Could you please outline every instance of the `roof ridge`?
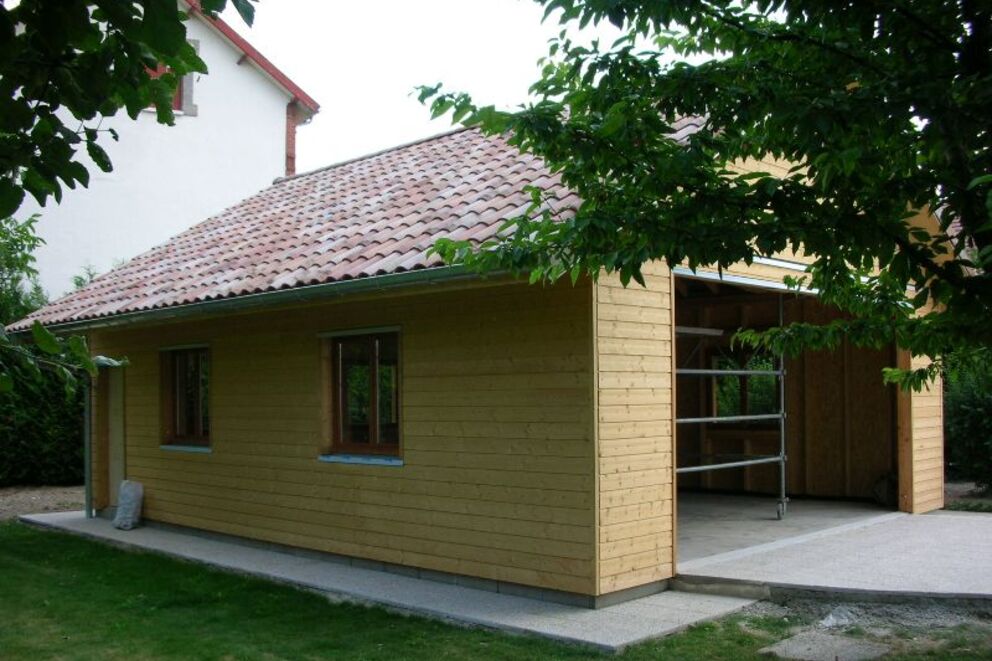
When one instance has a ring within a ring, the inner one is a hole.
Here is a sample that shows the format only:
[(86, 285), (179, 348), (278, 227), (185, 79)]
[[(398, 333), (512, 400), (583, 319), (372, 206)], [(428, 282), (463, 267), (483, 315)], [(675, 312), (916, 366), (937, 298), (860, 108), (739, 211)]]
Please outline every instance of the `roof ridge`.
[(278, 177), (272, 181), (273, 185), (323, 172), (346, 165), (404, 149), (466, 131), (479, 128), (474, 126), (461, 126), (458, 127), (389, 147), (319, 167), (306, 171), (287, 176)]

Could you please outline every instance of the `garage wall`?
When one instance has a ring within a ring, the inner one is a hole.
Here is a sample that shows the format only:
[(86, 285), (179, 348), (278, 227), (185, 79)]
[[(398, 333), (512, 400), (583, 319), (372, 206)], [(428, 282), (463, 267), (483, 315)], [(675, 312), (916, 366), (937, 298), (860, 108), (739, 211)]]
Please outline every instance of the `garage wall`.
[(597, 461), (597, 509), (598, 593), (603, 594), (667, 579), (673, 575), (674, 539), (673, 494), (673, 393), (672, 352), (673, 344), (671, 272), (661, 264), (648, 264), (644, 269), (646, 288), (632, 282), (626, 289), (615, 276), (602, 276), (595, 287), (593, 302), (596, 333)]
[[(920, 513), (942, 508), (944, 504), (944, 475), (943, 392), (942, 383), (940, 379), (919, 392), (899, 392), (899, 508), (904, 511)], [(927, 359), (919, 357), (911, 358), (907, 352), (899, 351), (899, 366), (903, 368), (921, 368), (927, 365)]]
[[(481, 578), (591, 595), (597, 593), (595, 472), (591, 284), (547, 287), (505, 284), (451, 290), (436, 285), (429, 293), (389, 296), (141, 328), (94, 332), (91, 337), (95, 353), (129, 358), (126, 382), (127, 477), (144, 483), (148, 519), (300, 547)], [(327, 447), (322, 418), (321, 333), (387, 326), (401, 327), (401, 420), (402, 466), (347, 465), (317, 461)], [(207, 343), (211, 352), (211, 453), (182, 453), (161, 447), (159, 353), (163, 347)], [(97, 442), (98, 467), (104, 465), (102, 445)]]
[[(808, 352), (786, 361), (787, 463), (788, 492), (792, 495), (859, 498), (887, 500), (895, 507), (896, 475), (896, 389), (882, 384), (881, 369), (894, 363), (893, 351), (855, 348), (846, 342), (833, 351)], [(778, 294), (725, 294), (712, 302), (702, 298), (676, 298), (676, 318), (679, 325), (725, 328), (727, 339), (740, 327), (770, 327), (778, 324)], [(778, 429), (729, 428), (725, 425), (688, 425), (679, 427), (680, 464), (698, 464), (697, 454), (775, 454), (778, 450)], [(679, 479), (682, 487), (777, 494), (778, 469), (772, 465), (685, 475)], [(680, 417), (709, 415), (710, 379), (682, 377), (678, 383)], [(787, 296), (785, 302), (785, 322), (826, 323), (838, 315), (810, 297)], [(703, 367), (704, 352), (696, 352), (691, 365), (687, 365), (694, 341), (690, 338), (678, 341), (679, 366)]]

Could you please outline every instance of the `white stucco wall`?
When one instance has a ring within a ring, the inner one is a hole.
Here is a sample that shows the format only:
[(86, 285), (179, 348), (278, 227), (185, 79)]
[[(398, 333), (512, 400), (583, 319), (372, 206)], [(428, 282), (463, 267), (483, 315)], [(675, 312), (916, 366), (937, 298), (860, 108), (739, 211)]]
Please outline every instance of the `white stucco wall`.
[(53, 299), (71, 289), (71, 278), (89, 264), (101, 273), (110, 269), (116, 261), (130, 259), (268, 185), (285, 170), (285, 113), (290, 97), (249, 62), (238, 64), (241, 53), (199, 19), (193, 18), (187, 23), (188, 37), (198, 43), (200, 55), (209, 67), (209, 74), (195, 77), (192, 99), (198, 109), (195, 116), (178, 115), (172, 128), (157, 123), (153, 112), (143, 112), (136, 122), (123, 113), (104, 124), (119, 131), (119, 143), (107, 137), (100, 142), (114, 163), (114, 172), (107, 174), (90, 165), (91, 182), (88, 189), (66, 190), (61, 205), (51, 200), (43, 209), (29, 196), (15, 216), (22, 219), (35, 212), (41, 214), (37, 230), (46, 243), (36, 254), (41, 283)]

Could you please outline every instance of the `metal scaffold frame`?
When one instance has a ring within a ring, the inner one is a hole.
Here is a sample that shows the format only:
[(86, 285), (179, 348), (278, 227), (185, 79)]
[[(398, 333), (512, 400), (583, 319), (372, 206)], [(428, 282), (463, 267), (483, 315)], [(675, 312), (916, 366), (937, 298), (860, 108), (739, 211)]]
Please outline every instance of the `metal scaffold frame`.
[[(680, 425), (697, 424), (720, 424), (740, 422), (778, 420), (779, 438), (779, 452), (773, 455), (746, 455), (736, 460), (676, 468), (676, 474), (698, 473), (718, 470), (733, 469), (766, 464), (779, 464), (779, 494), (776, 513), (779, 520), (785, 517), (789, 500), (787, 496), (786, 473), (787, 456), (786, 451), (786, 425), (785, 380), (786, 373), (783, 355), (779, 355), (776, 370), (723, 369), (701, 369), (679, 368), (675, 370), (677, 377), (765, 376), (777, 377), (779, 394), (779, 413), (765, 414), (676, 418), (675, 422)], [(676, 336), (719, 337), (725, 332), (721, 329), (675, 326)], [(778, 314), (780, 327), (784, 325), (784, 299), (780, 294)]]

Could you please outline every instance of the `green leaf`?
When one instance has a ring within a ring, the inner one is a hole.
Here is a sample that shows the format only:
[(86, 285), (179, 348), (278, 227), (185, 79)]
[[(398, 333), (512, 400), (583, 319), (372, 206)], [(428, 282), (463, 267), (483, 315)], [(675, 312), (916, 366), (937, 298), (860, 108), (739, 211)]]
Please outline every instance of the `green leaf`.
[(35, 321), (32, 327), (32, 335), (35, 343), (40, 350), (47, 354), (56, 355), (61, 353), (62, 349), (57, 337), (53, 334), (39, 322)]
[(12, 215), (16, 212), (24, 198), (24, 190), (15, 184), (10, 179), (4, 178), (0, 180), (0, 217), (7, 217)]
[(108, 155), (106, 153), (95, 141), (88, 140), (86, 144), (87, 152), (96, 165), (104, 172), (108, 173), (113, 171), (113, 167)]
[(96, 375), (97, 367), (91, 356), (85, 339), (81, 336), (69, 336), (66, 343), (69, 356), (85, 370), (92, 375)]
[(244, 22), (250, 27), (253, 23), (255, 14), (255, 9), (251, 3), (255, 0), (232, 0), (232, 3)]
[(142, 22), (142, 35), (149, 46), (153, 49), (166, 55), (176, 55), (186, 42), (186, 30), (181, 20), (177, 4), (174, 0), (142, 0), (144, 11)]
[(967, 189), (972, 190), (978, 186), (983, 185), (988, 183), (992, 183), (992, 174), (987, 174), (975, 178), (968, 184)]
[(0, 372), (0, 393), (11, 392), (14, 387), (14, 381), (12, 376), (8, 372), (4, 371), (5, 372)]

